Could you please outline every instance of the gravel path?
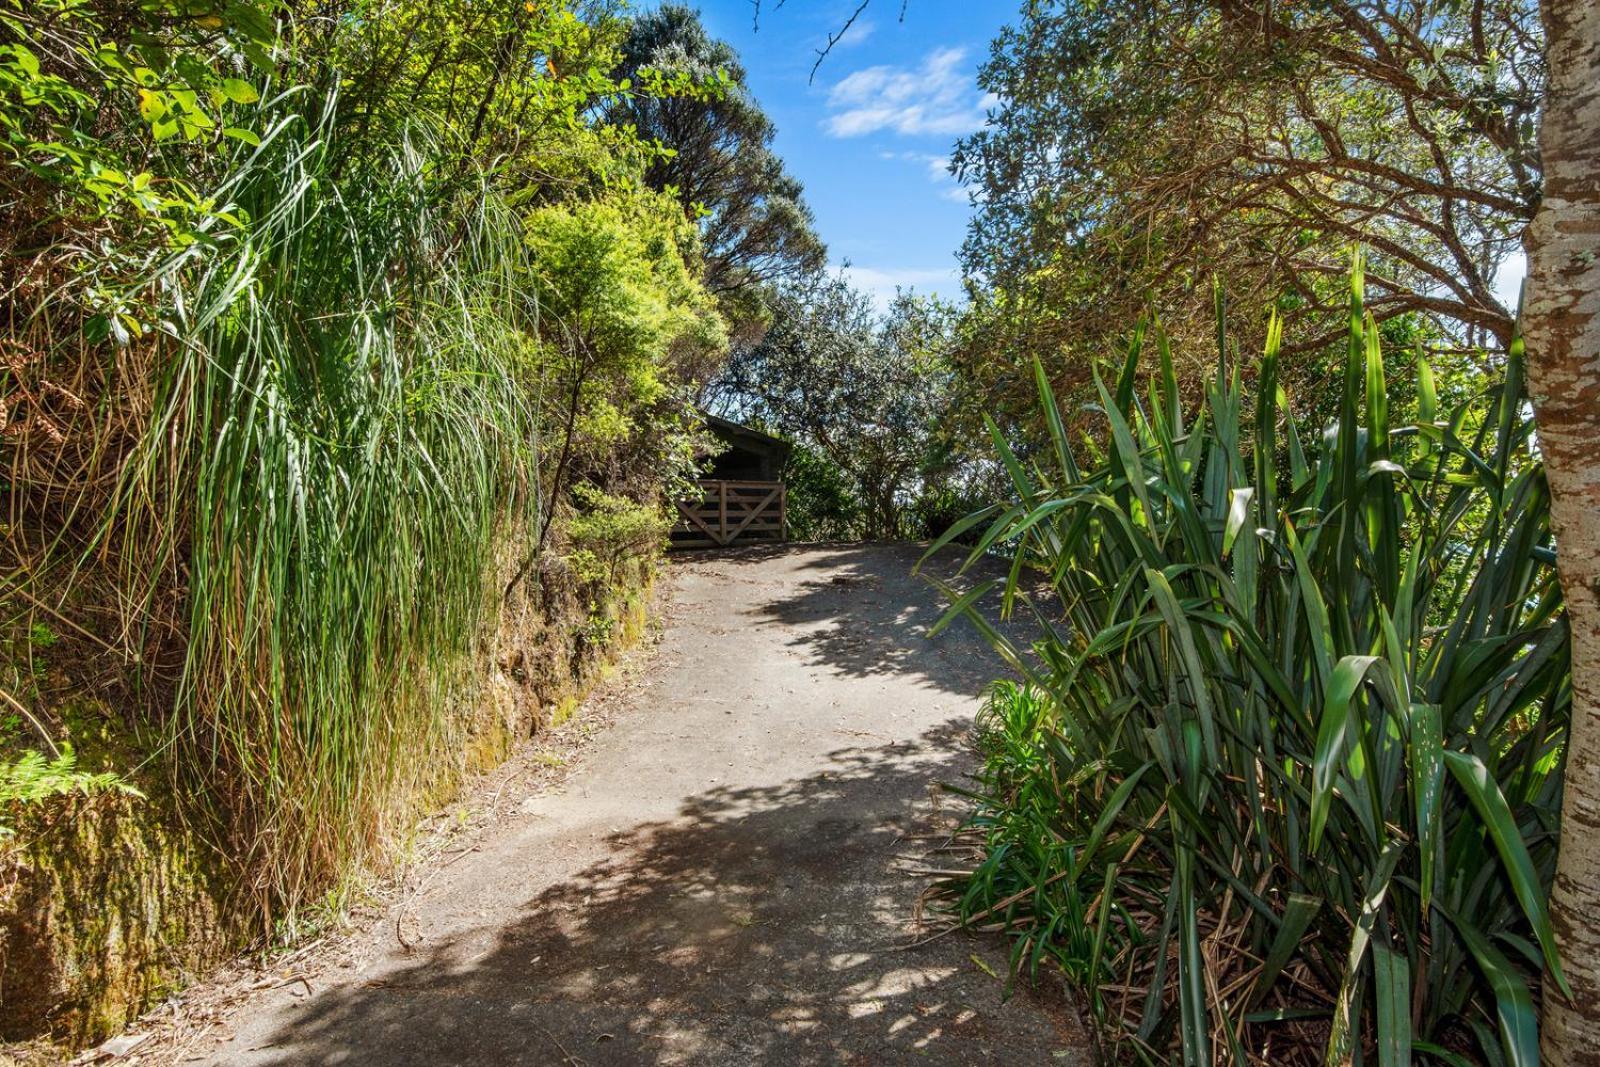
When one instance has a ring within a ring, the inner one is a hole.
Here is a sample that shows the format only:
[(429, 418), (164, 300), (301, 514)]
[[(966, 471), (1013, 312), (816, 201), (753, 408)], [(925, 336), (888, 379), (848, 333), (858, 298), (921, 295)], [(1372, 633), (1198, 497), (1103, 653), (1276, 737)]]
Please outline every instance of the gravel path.
[(1080, 1032), (1061, 995), (1020, 990), (1003, 1001), (1004, 945), (956, 933), (910, 949), (920, 880), (904, 868), (921, 860), (940, 821), (929, 788), (966, 770), (964, 743), (981, 688), (997, 669), (985, 646), (960, 624), (931, 642), (923, 634), (941, 612), (939, 594), (909, 573), (917, 552), (904, 546), (788, 547), (675, 559), (671, 604), (657, 658), (559, 790), (531, 793), (466, 851), (431, 872), (405, 908), (405, 948), (395, 939), (395, 921), (375, 922), (334, 973), (317, 976), (309, 996), (295, 983), (254, 994), (231, 1012), (230, 1036), (194, 1062), (252, 1065), (355, 1064), (1050, 1064), (1087, 1062)]

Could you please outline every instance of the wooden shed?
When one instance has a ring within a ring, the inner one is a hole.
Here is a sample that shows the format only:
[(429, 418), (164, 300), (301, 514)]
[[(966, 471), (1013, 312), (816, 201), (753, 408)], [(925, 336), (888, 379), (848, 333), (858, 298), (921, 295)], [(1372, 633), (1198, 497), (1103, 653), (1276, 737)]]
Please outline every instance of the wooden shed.
[(678, 520), (671, 533), (672, 548), (720, 547), (755, 541), (782, 541), (787, 535), (785, 490), (781, 474), (790, 449), (790, 443), (749, 427), (711, 415), (703, 415), (706, 426), (725, 447), (703, 461), (698, 495), (677, 501)]

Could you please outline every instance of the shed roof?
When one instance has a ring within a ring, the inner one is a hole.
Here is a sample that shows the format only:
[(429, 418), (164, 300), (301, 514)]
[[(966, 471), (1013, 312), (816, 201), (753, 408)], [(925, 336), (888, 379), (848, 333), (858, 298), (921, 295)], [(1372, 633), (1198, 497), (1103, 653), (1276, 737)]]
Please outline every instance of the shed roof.
[(786, 455), (792, 448), (791, 442), (744, 425), (702, 411), (705, 423), (712, 432), (733, 444), (754, 451), (779, 456)]

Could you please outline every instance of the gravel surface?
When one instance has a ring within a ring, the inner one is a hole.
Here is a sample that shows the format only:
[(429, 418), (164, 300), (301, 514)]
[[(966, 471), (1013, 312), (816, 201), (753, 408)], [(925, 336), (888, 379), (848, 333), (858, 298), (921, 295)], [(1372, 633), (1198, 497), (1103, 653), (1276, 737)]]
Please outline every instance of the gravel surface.
[(674, 557), (664, 632), (648, 666), (599, 697), (601, 723), (570, 773), (556, 783), (532, 773), (497, 783), (494, 818), (457, 848), (444, 850), (379, 917), (299, 969), (230, 997), (203, 1043), (185, 1042), (180, 1061), (236, 1065), (405, 1064), (1052, 1064), (1089, 1062), (1077, 1018), (1061, 992), (1020, 988), (1004, 998), (1005, 944), (960, 933), (937, 937), (914, 921), (929, 855), (951, 823), (933, 789), (970, 769), (966, 740), (980, 691), (999, 670), (990, 652), (963, 623), (930, 641), (924, 634), (941, 613), (941, 594), (910, 573), (918, 551), (909, 546), (802, 546)]

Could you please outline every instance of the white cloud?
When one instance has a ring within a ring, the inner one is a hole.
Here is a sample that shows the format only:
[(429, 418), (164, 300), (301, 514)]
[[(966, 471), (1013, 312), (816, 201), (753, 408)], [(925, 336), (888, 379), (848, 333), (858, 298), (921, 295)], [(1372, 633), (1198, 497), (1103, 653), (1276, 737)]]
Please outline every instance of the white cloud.
[(913, 163), (924, 169), (929, 182), (935, 186), (937, 195), (944, 199), (965, 205), (969, 203), (969, 190), (960, 184), (950, 170), (949, 157), (930, 153), (908, 151), (898, 152), (879, 152), (880, 158), (889, 161), (903, 161)]
[(839, 268), (840, 273), (852, 286), (869, 294), (879, 311), (887, 311), (899, 289), (918, 289), (923, 291), (953, 295), (959, 289), (959, 272), (954, 268), (875, 268), (850, 264)]
[(969, 203), (968, 190), (957, 181), (955, 176), (950, 170), (950, 160), (943, 156), (927, 155), (922, 161), (930, 181), (937, 187), (938, 193), (942, 198), (963, 204)]
[(973, 72), (966, 63), (966, 48), (939, 48), (928, 54), (916, 70), (880, 65), (854, 72), (835, 84), (828, 94), (828, 107), (834, 111), (825, 124), (828, 132), (837, 137), (855, 137), (886, 129), (908, 136), (924, 134), (954, 136), (969, 133), (983, 126), (986, 109), (996, 102), (992, 94), (981, 94), (976, 87)]
[(850, 25), (841, 36), (834, 40), (831, 47), (834, 52), (856, 47), (867, 42), (877, 29), (877, 24), (872, 20), (865, 18), (859, 18)]

